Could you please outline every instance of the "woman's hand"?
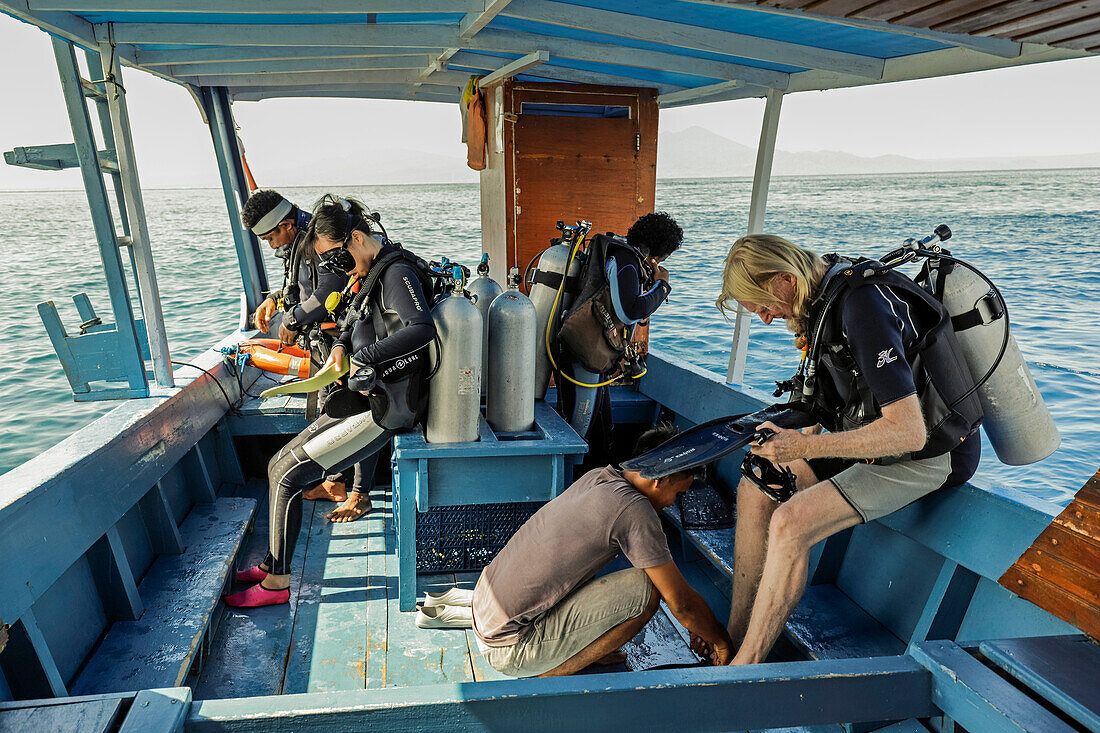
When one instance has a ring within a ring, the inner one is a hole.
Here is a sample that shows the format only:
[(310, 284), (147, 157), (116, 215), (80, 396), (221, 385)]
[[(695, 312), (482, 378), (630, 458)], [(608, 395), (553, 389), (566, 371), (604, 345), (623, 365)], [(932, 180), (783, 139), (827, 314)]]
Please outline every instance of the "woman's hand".
[(336, 344), (332, 349), (324, 364), (321, 368), (320, 373), (328, 370), (337, 371), (341, 368), (346, 353), (345, 348), (342, 344)]
[(270, 320), (274, 314), (277, 306), (273, 298), (267, 297), (260, 305), (254, 315), (254, 321), (256, 328), (263, 332), (267, 332), (270, 324)]

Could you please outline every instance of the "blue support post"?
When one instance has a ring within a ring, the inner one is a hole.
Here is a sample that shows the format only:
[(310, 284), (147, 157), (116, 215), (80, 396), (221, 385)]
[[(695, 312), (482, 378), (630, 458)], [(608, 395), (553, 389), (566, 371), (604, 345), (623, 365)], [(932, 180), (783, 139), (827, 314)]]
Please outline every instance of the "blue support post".
[(216, 155), (244, 288), (247, 307), (250, 312), (254, 311), (263, 299), (262, 295), (268, 288), (258, 243), (253, 233), (246, 229), (240, 219), (240, 212), (248, 193), (240, 160), (240, 153), (226, 89), (220, 88), (202, 88), (202, 99), (211, 133)]
[[(125, 279), (125, 273), (118, 249), (118, 242), (95, 143), (73, 47), (69, 42), (55, 37), (52, 42), (65, 101), (97, 241), (104, 266), (115, 320), (116, 336), (95, 335), (102, 340), (111, 341), (113, 371), (106, 376), (126, 381), (130, 388), (127, 394), (148, 395), (148, 384), (138, 332)], [(80, 373), (79, 364), (64, 364), (67, 349), (58, 351), (75, 392), (88, 392), (89, 388), (85, 381), (73, 376)], [(67, 338), (63, 331), (59, 333), (49, 332), (54, 343)], [(48, 331), (52, 321), (56, 318), (46, 322)], [(45, 308), (53, 310), (51, 303)]]

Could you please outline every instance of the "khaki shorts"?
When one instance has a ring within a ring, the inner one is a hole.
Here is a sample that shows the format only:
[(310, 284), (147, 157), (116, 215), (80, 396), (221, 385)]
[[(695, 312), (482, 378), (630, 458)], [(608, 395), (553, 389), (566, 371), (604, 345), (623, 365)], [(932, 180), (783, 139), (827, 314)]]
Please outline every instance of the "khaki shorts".
[(808, 461), (819, 480), (829, 479), (866, 522), (885, 516), (942, 487), (951, 471), (950, 454), (944, 455), (918, 460), (904, 460), (887, 465), (867, 464), (860, 461), (842, 468), (848, 461), (836, 461), (829, 459)]
[(491, 666), (503, 674), (515, 677), (537, 676), (553, 669), (574, 656), (611, 629), (643, 614), (654, 588), (643, 569), (631, 568), (596, 578), (576, 589), (532, 622), (525, 636), (515, 644), (507, 647), (484, 647), (481, 652)]

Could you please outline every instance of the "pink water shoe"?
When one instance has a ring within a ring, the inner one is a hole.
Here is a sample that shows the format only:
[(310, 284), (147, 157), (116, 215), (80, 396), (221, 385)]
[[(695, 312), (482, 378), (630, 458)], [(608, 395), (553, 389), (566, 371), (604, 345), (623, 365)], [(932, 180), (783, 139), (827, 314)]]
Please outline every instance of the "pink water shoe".
[(267, 576), (269, 572), (262, 570), (259, 565), (235, 573), (235, 581), (241, 583), (258, 583), (263, 581)]
[(289, 602), (290, 594), (289, 589), (277, 590), (269, 590), (258, 584), (243, 591), (224, 597), (225, 605), (236, 608), (252, 608), (264, 606), (284, 604)]

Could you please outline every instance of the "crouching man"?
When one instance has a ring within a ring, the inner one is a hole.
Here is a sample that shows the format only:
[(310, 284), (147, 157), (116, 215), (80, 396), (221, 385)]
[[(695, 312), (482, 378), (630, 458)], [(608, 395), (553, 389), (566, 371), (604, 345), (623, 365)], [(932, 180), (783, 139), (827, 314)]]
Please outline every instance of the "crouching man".
[[(474, 631), (484, 658), (498, 671), (514, 677), (570, 675), (594, 663), (622, 661), (614, 652), (642, 629), (664, 600), (676, 618), (694, 635), (706, 642), (713, 664), (726, 664), (732, 652), (728, 633), (699, 594), (688, 585), (673, 561), (657, 514), (691, 486), (693, 474), (679, 473), (652, 480), (610, 466), (590, 471), (531, 517), (483, 572), (474, 591), (472, 607)], [(672, 427), (657, 427), (641, 435), (635, 453), (640, 456), (676, 434)], [(634, 567), (596, 578), (595, 574), (621, 552)]]

